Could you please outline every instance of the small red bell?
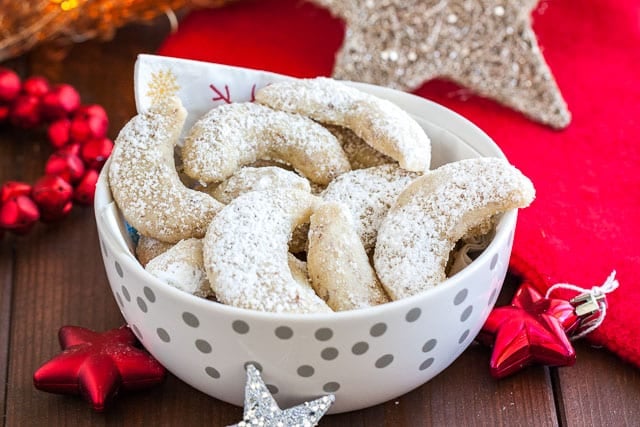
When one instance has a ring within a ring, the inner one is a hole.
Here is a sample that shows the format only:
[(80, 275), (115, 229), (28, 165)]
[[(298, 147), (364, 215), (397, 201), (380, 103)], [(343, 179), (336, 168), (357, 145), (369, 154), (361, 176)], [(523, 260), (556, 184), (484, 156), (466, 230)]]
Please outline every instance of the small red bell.
[(49, 126), (47, 131), (49, 140), (51, 144), (54, 148), (60, 148), (67, 144), (70, 139), (70, 129), (71, 121), (65, 118), (62, 118), (51, 123)]
[(31, 193), (32, 189), (31, 185), (23, 182), (15, 181), (9, 181), (0, 187), (0, 202), (4, 203), (13, 198), (20, 196), (27, 196)]
[(84, 142), (88, 140), (102, 138), (106, 135), (108, 128), (108, 120), (106, 112), (100, 105), (89, 105), (80, 107), (74, 114), (71, 125), (71, 139), (77, 142)]
[(38, 220), (40, 216), (38, 208), (31, 198), (25, 195), (19, 195), (2, 203), (0, 207), (0, 227), (11, 231), (17, 234), (24, 234), (28, 232)]
[(80, 95), (74, 87), (68, 84), (60, 84), (55, 86), (47, 93), (42, 96), (42, 112), (44, 117), (51, 120), (62, 118), (67, 116), (79, 108), (81, 102)]
[(71, 208), (70, 204), (73, 194), (73, 188), (69, 183), (59, 176), (49, 175), (45, 175), (34, 184), (32, 192), (32, 197), (40, 209), (42, 220), (46, 220), (50, 221), (59, 219), (68, 214)]
[(84, 144), (81, 149), (81, 156), (87, 167), (91, 169), (100, 170), (113, 150), (114, 143), (108, 138), (101, 138), (99, 139), (93, 139)]
[(78, 181), (84, 175), (85, 169), (83, 161), (76, 155), (66, 153), (58, 151), (53, 153), (46, 162), (45, 169), (45, 173), (51, 175), (58, 175), (66, 181), (72, 183)]
[(40, 107), (41, 105), (39, 97), (22, 93), (14, 102), (10, 110), (10, 121), (16, 126), (23, 128), (32, 128), (41, 123)]
[(91, 205), (93, 203), (94, 199), (95, 190), (99, 175), (97, 171), (93, 169), (89, 169), (81, 180), (76, 187), (74, 191), (74, 200), (81, 204), (87, 205)]

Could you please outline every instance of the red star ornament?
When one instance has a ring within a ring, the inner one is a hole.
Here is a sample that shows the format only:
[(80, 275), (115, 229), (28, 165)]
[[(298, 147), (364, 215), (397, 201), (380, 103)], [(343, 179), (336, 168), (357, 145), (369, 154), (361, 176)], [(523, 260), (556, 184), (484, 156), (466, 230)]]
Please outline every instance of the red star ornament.
[(478, 337), (479, 341), (494, 346), (490, 362), (490, 373), (495, 378), (502, 378), (512, 374), (527, 366), (538, 363), (550, 366), (569, 366), (575, 363), (576, 355), (567, 335), (567, 331), (574, 331), (578, 326), (580, 320), (570, 302), (564, 300), (545, 298), (529, 285), (525, 284), (516, 293), (510, 306), (496, 308), (491, 312)]
[(59, 339), (63, 352), (41, 366), (34, 374), (34, 384), (37, 389), (53, 393), (68, 394), (80, 394), (91, 403), (94, 410), (102, 412), (120, 390), (134, 390), (147, 388), (161, 383), (165, 377), (166, 369), (145, 351), (134, 346), (137, 340), (127, 325), (101, 333), (77, 326), (64, 326), (59, 331)]

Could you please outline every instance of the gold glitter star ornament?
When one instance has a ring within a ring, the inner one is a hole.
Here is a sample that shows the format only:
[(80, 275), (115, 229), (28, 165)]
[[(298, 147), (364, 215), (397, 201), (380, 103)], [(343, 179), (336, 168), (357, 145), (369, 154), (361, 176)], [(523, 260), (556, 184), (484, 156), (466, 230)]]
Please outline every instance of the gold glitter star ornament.
[(406, 90), (416, 90), (423, 82), (439, 77), (454, 81), (478, 94), (495, 100), (524, 114), (534, 120), (558, 129), (566, 127), (571, 119), (570, 112), (542, 55), (531, 26), (531, 13), (539, 0), (312, 0), (346, 21), (345, 40), (337, 56), (333, 76), (340, 79), (361, 81)]
[(252, 364), (246, 365), (247, 379), (245, 390), (244, 415), (242, 421), (230, 427), (245, 427), (254, 426), (277, 427), (309, 427), (316, 426), (318, 422), (328, 410), (335, 400), (334, 395), (326, 395), (322, 397), (285, 410), (280, 409), (262, 379), (259, 370)]

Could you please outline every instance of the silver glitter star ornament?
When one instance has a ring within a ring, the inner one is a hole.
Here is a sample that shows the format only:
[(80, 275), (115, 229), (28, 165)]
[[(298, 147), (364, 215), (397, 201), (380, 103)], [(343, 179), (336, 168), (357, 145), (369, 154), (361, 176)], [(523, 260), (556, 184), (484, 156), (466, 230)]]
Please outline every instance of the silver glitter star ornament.
[(326, 395), (322, 397), (285, 410), (280, 409), (262, 379), (259, 371), (254, 365), (248, 364), (246, 368), (247, 378), (245, 389), (245, 396), (243, 420), (233, 426), (242, 427), (256, 426), (273, 427), (309, 427), (316, 426), (318, 422), (328, 410), (335, 400), (334, 395)]
[(524, 114), (534, 120), (559, 129), (567, 126), (571, 118), (568, 108), (542, 55), (531, 26), (531, 13), (539, 0), (312, 0), (346, 21), (345, 40), (338, 54), (333, 74), (337, 79), (356, 80), (406, 90), (416, 90), (423, 82), (439, 77), (454, 81), (478, 94), (495, 100)]

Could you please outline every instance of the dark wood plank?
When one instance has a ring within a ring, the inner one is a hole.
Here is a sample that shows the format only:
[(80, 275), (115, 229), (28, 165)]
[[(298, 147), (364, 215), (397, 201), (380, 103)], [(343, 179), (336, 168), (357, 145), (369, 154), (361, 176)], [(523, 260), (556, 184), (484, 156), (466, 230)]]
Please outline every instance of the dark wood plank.
[(605, 349), (592, 347), (586, 341), (576, 343), (577, 361), (573, 367), (558, 369), (557, 378), (559, 386), (558, 397), (562, 410), (563, 425), (570, 427), (576, 427), (588, 425), (627, 426), (638, 425), (640, 418), (640, 370), (624, 362)]

